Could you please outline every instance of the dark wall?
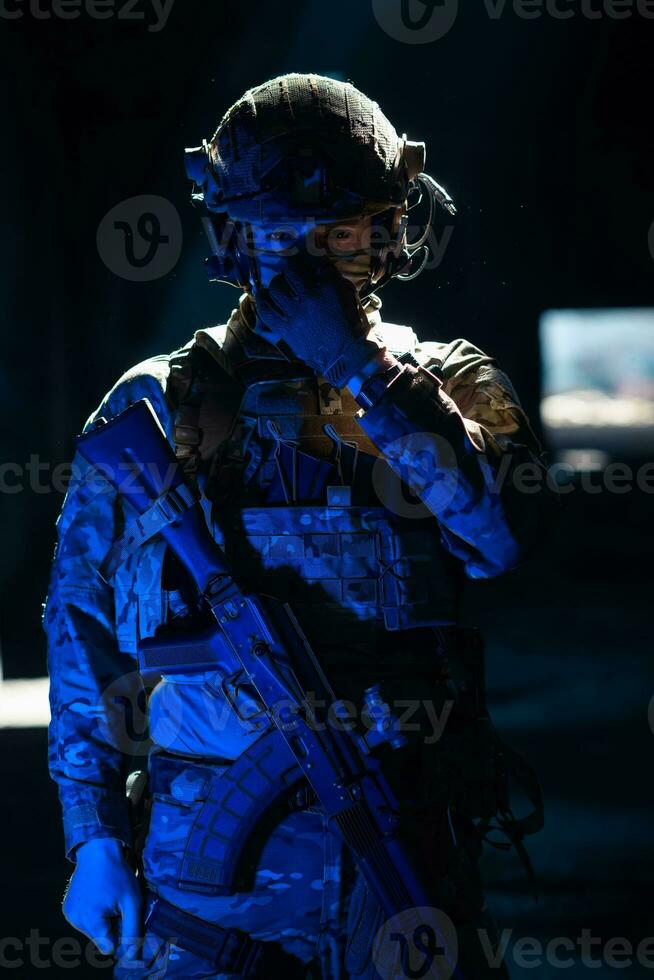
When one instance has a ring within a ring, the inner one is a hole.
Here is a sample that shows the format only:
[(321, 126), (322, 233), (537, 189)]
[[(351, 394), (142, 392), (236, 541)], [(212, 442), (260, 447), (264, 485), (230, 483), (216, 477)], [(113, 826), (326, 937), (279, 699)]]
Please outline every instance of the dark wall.
[[(0, 361), (0, 554), (0, 639), (6, 676), (43, 675), (46, 660), (39, 619), (62, 494), (52, 486), (57, 466), (71, 459), (74, 436), (107, 389), (135, 362), (181, 345), (201, 325), (222, 320), (237, 301), (234, 289), (207, 284), (201, 262), (207, 250), (183, 170), (182, 149), (211, 134), (224, 110), (250, 86), (291, 70), (336, 73), (378, 100), (399, 131), (428, 143), (427, 169), (451, 190), (460, 210), (441, 266), (410, 285), (393, 284), (383, 292), (386, 319), (413, 324), (424, 337), (448, 340), (462, 335), (497, 357), (511, 377), (537, 431), (540, 376), (537, 329), (540, 312), (551, 307), (653, 306), (654, 172), (651, 157), (651, 58), (654, 22), (634, 14), (623, 20), (582, 16), (578, 0), (572, 20), (520, 18), (508, 0), (499, 19), (488, 15), (496, 0), (462, 1), (456, 22), (444, 37), (426, 45), (399, 43), (381, 29), (372, 11), (382, 0), (316, 0), (248, 3), (231, 0), (174, 0), (167, 25), (115, 16), (126, 0), (116, 0), (113, 17), (44, 18), (52, 0), (7, 0), (0, 4), (0, 110), (2, 118), (2, 357)], [(518, 857), (488, 852), (486, 875), (497, 920), (520, 936), (578, 936), (583, 928), (604, 938), (629, 937), (635, 944), (653, 934), (651, 818), (654, 791), (648, 765), (654, 720), (651, 616), (651, 493), (579, 493), (575, 488), (537, 560), (494, 581), (471, 585), (465, 611), (486, 636), (490, 707), (499, 730), (536, 765), (546, 796), (546, 827), (529, 847), (543, 896), (534, 907)], [(66, 875), (55, 787), (46, 778), (46, 731), (2, 731), (3, 803), (0, 836), (6, 841), (4, 935), (71, 936), (59, 908)], [(161, 195), (173, 205), (181, 219), (180, 258), (165, 275), (142, 283), (112, 273), (100, 256), (95, 241), (102, 218), (118, 203), (140, 195)], [(584, 0), (587, 9), (606, 9), (610, 0)], [(578, 961), (568, 976), (587, 976)], [(512, 978), (536, 975), (512, 967)], [(153, 9), (139, 0), (132, 12)]]
[[(490, 18), (483, 4), (468, 4), (446, 37), (427, 45), (396, 42), (379, 27), (369, 2), (240, 3), (176, 0), (165, 28), (153, 32), (154, 20), (94, 19), (84, 12), (75, 20), (39, 19), (17, 3), (24, 17), (0, 20), (3, 74), (3, 278), (2, 439), (4, 459), (24, 467), (34, 453), (50, 468), (72, 456), (72, 438), (108, 387), (134, 362), (182, 344), (198, 325), (222, 319), (235, 303), (236, 291), (206, 284), (201, 262), (205, 247), (197, 216), (190, 208), (181, 152), (211, 133), (224, 110), (249, 86), (288, 70), (340, 73), (379, 101), (399, 130), (428, 143), (428, 169), (449, 188), (460, 209), (442, 266), (411, 285), (392, 284), (383, 294), (387, 318), (413, 324), (425, 336), (447, 339), (463, 335), (496, 356), (510, 374), (536, 427), (539, 390), (537, 323), (540, 311), (551, 306), (651, 305), (654, 301), (648, 231), (654, 216), (654, 178), (650, 154), (650, 55), (654, 24), (635, 15), (623, 21), (584, 18), (523, 20), (508, 8), (499, 19)], [(0, 495), (3, 548), (0, 632), (6, 674), (40, 674), (45, 667), (38, 619), (62, 494), (28, 488)], [(130, 282), (111, 273), (98, 254), (95, 235), (102, 217), (120, 200), (142, 194), (162, 195), (172, 201), (182, 220), (183, 244), (180, 260), (169, 274), (149, 282)]]

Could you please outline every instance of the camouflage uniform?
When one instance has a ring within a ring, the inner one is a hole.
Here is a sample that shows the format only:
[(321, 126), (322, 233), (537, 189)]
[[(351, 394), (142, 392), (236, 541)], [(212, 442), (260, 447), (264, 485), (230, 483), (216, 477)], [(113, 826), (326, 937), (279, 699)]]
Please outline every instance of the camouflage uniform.
[[(542, 497), (517, 493), (509, 476), (522, 461), (543, 468), (542, 451), (510, 382), (494, 360), (466, 341), (419, 343), (411, 328), (382, 323), (377, 296), (365, 304), (372, 329), (394, 355), (404, 355), (409, 368), (381, 402), (361, 417), (348, 390), (335, 390), (252, 333), (252, 300), (246, 292), (226, 325), (199, 331), (183, 350), (142, 363), (123, 376), (90, 418), (112, 417), (139, 398), (149, 398), (171, 443), (199, 488), (212, 533), (225, 547), (238, 577), (250, 587), (289, 599), (339, 694), (357, 701), (363, 688), (380, 679), (394, 698), (430, 698), (440, 711), (457, 683), (435, 654), (454, 632), (461, 579), (494, 577), (524, 560), (539, 529)], [(209, 784), (255, 737), (229, 713), (210, 676), (162, 678), (146, 706), (135, 664), (136, 644), (163, 623), (182, 622), (197, 612), (186, 581), (157, 537), (126, 558), (108, 585), (97, 570), (129, 519), (105, 483), (76, 455), (74, 473), (57, 525), (58, 539), (45, 611), (51, 683), (50, 769), (61, 793), (67, 854), (94, 836), (133, 842), (123, 786), (131, 755), (172, 760), (172, 769), (151, 776), (151, 814), (142, 857), (143, 877), (152, 891), (203, 920), (243, 928), (256, 938), (277, 943), (300, 964), (321, 960), (323, 977), (343, 976), (343, 946), (349, 936), (348, 975), (370, 976), (369, 943), (381, 921), (376, 910), (365, 904), (348, 856), (325, 829), (320, 807), (298, 804), (271, 828), (252, 861), (248, 886), (230, 897), (179, 889), (180, 862), (190, 827), (200, 812)], [(477, 721), (455, 689), (460, 719), (437, 744), (425, 737), (425, 719), (392, 774), (424, 833), (417, 847), (441, 883), (437, 901), (455, 917), (462, 937), (484, 921), (483, 899), (474, 868), (480, 842), (462, 843), (463, 826), (452, 827), (451, 806), (465, 814), (469, 785), (488, 778), (479, 771), (483, 748), (469, 736)], [(219, 976), (209, 962), (149, 935), (144, 963), (118, 968), (117, 976)], [(499, 466), (509, 463), (500, 488), (492, 483)]]

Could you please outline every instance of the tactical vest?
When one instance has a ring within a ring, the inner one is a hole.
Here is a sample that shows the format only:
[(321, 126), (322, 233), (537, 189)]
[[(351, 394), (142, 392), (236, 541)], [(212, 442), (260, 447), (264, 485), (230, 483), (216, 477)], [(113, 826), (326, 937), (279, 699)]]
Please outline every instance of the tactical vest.
[[(358, 405), (347, 389), (338, 391), (300, 365), (270, 354), (271, 345), (244, 335), (243, 324), (198, 331), (193, 342), (171, 355), (167, 394), (175, 412), (174, 439), (176, 452), (190, 480), (197, 481), (214, 538), (224, 547), (236, 576), (246, 587), (289, 601), (305, 629), (323, 639), (364, 639), (371, 629), (395, 631), (454, 623), (461, 573), (458, 563), (442, 545), (437, 520), (404, 487), (357, 423)], [(139, 637), (152, 635), (159, 624), (189, 608), (175, 575), (162, 577), (164, 546), (156, 541), (146, 544), (119, 569), (115, 578), (119, 644), (132, 653)], [(382, 325), (384, 341), (396, 355), (406, 355), (416, 336), (409, 328)]]
[[(481, 837), (498, 809), (504, 814), (500, 826), (518, 844), (528, 824), (513, 819), (497, 752), (510, 762), (509, 748), (499, 748), (483, 706), (483, 670), (475, 651), (458, 650), (453, 660), (437, 657), (439, 627), (454, 627), (462, 577), (460, 566), (442, 544), (437, 519), (415, 500), (378, 491), (397, 480), (357, 422), (358, 405), (347, 390), (337, 391), (299, 365), (277, 355), (233, 318), (227, 326), (198, 331), (193, 341), (171, 355), (167, 395), (174, 412), (173, 437), (176, 453), (190, 480), (196, 483), (213, 537), (223, 546), (237, 580), (245, 587), (289, 602), (340, 696), (351, 696), (340, 684), (359, 672), (362, 688), (386, 679), (397, 697), (434, 699), (455, 697), (458, 713), (428, 767), (432, 799), (455, 804), (468, 818), (482, 818)], [(223, 697), (211, 677), (162, 679), (150, 699), (151, 736), (159, 747), (187, 758), (235, 758), (259, 737), (240, 728), (229, 713), (220, 714)], [(153, 635), (158, 626), (192, 614), (195, 595), (161, 540), (153, 539), (128, 557), (114, 577), (118, 640), (122, 649), (135, 653), (138, 639)], [(411, 357), (416, 335), (406, 328), (383, 324), (379, 331), (388, 349), (398, 357)], [(528, 793), (538, 812), (529, 818), (535, 830), (541, 818), (538, 788), (528, 774)], [(462, 677), (451, 676), (450, 664), (458, 664)]]

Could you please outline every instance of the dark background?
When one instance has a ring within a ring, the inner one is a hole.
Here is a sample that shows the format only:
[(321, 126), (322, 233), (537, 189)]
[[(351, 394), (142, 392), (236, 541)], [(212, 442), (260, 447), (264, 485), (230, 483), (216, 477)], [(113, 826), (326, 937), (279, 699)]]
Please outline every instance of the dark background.
[[(449, 188), (460, 209), (442, 266), (409, 285), (393, 284), (383, 292), (385, 318), (412, 325), (425, 338), (449, 340), (462, 335), (496, 357), (511, 377), (537, 432), (540, 376), (537, 328), (540, 312), (551, 307), (652, 306), (654, 260), (647, 243), (654, 214), (651, 92), (654, 21), (638, 16), (523, 20), (508, 6), (500, 19), (489, 18), (482, 2), (466, 4), (447, 36), (427, 45), (411, 45), (390, 39), (373, 16), (370, 0), (257, 3), (175, 1), (168, 22), (158, 33), (147, 29), (154, 19), (141, 0), (149, 20), (39, 17), (25, 4), (19, 19), (0, 17), (4, 188), (2, 254), (4, 305), (0, 392), (3, 459), (24, 467), (34, 453), (51, 467), (72, 458), (72, 439), (107, 389), (135, 362), (179, 346), (201, 325), (221, 321), (236, 303), (237, 291), (207, 284), (201, 263), (207, 247), (189, 200), (181, 150), (211, 135), (224, 110), (248, 88), (284, 71), (314, 71), (348, 79), (378, 102), (399, 131), (427, 142), (427, 170)], [(548, 801), (548, 826), (531, 849), (544, 893), (539, 905), (532, 905), (514, 857), (488, 860), (491, 899), (502, 924), (519, 936), (575, 937), (586, 927), (602, 938), (654, 936), (651, 908), (652, 854), (650, 831), (652, 733), (646, 716), (651, 692), (651, 493), (591, 494), (577, 487), (567, 496), (560, 519), (532, 564), (494, 581), (470, 586), (469, 615), (487, 634), (491, 704), (497, 724), (538, 766)], [(45, 770), (45, 731), (4, 732), (6, 870), (14, 888), (3, 915), (2, 936), (70, 935), (57, 907), (66, 872), (54, 795)], [(61, 493), (31, 487), (0, 495), (2, 543), (0, 633), (5, 677), (39, 676), (46, 670), (40, 616)], [(96, 234), (102, 217), (118, 202), (142, 194), (163, 195), (178, 209), (183, 229), (182, 255), (171, 273), (149, 282), (129, 282), (110, 271), (97, 253)], [(558, 976), (562, 970), (544, 966), (524, 975)], [(564, 974), (579, 977), (591, 968), (579, 962)], [(42, 972), (29, 964), (13, 972), (22, 977)]]

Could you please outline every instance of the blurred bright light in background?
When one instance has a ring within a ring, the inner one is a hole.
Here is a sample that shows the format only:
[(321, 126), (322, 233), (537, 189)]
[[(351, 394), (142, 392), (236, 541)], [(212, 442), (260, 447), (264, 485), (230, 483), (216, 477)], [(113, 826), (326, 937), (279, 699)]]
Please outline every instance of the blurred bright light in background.
[(49, 677), (6, 680), (0, 681), (0, 728), (31, 728), (46, 727), (50, 719), (50, 713), (48, 699)]
[(541, 415), (544, 434), (549, 447), (573, 466), (575, 458), (584, 469), (586, 456), (593, 461), (592, 469), (618, 455), (642, 457), (654, 451), (654, 309), (549, 310), (542, 315), (539, 329), (542, 370), (542, 388)]

